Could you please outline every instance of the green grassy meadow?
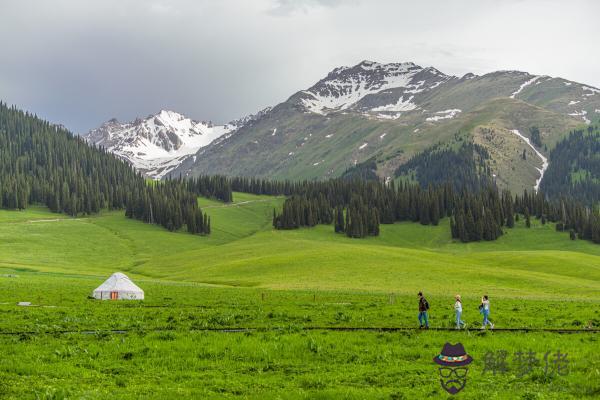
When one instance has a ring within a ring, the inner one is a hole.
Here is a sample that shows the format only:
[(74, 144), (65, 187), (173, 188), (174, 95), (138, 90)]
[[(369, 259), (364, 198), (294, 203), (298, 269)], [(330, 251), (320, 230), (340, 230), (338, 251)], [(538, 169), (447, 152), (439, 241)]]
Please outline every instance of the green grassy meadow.
[[(187, 398), (325, 398), (380, 398), (385, 399), (450, 398), (440, 387), (433, 358), (446, 342), (462, 342), (474, 359), (466, 388), (455, 398), (552, 398), (597, 398), (600, 394), (600, 362), (597, 357), (598, 335), (589, 329), (600, 327), (600, 246), (582, 241), (570, 241), (567, 234), (555, 232), (554, 226), (533, 221), (531, 230), (520, 224), (495, 242), (462, 244), (451, 241), (446, 220), (436, 227), (407, 223), (381, 226), (381, 236), (358, 241), (334, 234), (331, 226), (278, 232), (271, 229), (272, 208), (281, 206), (283, 198), (235, 193), (233, 205), (199, 198), (200, 206), (210, 214), (214, 233), (206, 237), (172, 232), (125, 218), (121, 211), (74, 219), (35, 207), (24, 211), (0, 211), (0, 398), (22, 399)], [(125, 272), (146, 292), (143, 302), (101, 302), (89, 299), (90, 292), (115, 271)], [(483, 373), (486, 352), (508, 350), (511, 361), (516, 351), (534, 351), (540, 360), (532, 372), (521, 377), (513, 362), (508, 373)], [(461, 293), (468, 331), (416, 331), (416, 294), (423, 289), (431, 305), (430, 320), (432, 328), (453, 328), (453, 294)], [(544, 353), (559, 350), (570, 354), (569, 375), (544, 374)], [(488, 293), (492, 304), (491, 320), (500, 328), (528, 328), (534, 331), (480, 331), (479, 297)], [(543, 328), (584, 330), (571, 334), (537, 331)], [(34, 307), (16, 306), (18, 301), (30, 301)]]

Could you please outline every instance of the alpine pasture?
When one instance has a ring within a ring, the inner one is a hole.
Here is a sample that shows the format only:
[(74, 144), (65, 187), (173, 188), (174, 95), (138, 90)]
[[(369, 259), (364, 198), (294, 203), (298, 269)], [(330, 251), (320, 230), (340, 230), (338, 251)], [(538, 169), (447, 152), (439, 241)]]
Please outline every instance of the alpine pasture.
[[(277, 232), (270, 227), (273, 209), (281, 206), (283, 198), (235, 193), (233, 205), (200, 198), (200, 207), (211, 216), (214, 228), (210, 237), (171, 232), (124, 217), (122, 211), (75, 219), (34, 207), (22, 212), (0, 210), (0, 345), (3, 362), (0, 367), (0, 397), (16, 399), (193, 398), (446, 398), (432, 359), (446, 342), (462, 342), (473, 360), (466, 387), (458, 396), (464, 398), (594, 398), (600, 395), (600, 362), (597, 355), (600, 320), (600, 248), (585, 241), (570, 241), (567, 233), (556, 233), (553, 225), (535, 221), (528, 230), (522, 222), (495, 242), (462, 244), (451, 241), (446, 219), (437, 227), (408, 223), (381, 226), (381, 236), (356, 241), (334, 233), (331, 226)], [(100, 301), (87, 298), (98, 285), (116, 271), (124, 272), (145, 291), (145, 301)], [(544, 353), (559, 351), (569, 354), (569, 374), (544, 374)], [(482, 294), (489, 294), (496, 331), (479, 331), (481, 320), (477, 307)], [(418, 331), (416, 293), (422, 289), (431, 306), (429, 331)], [(453, 296), (459, 292), (463, 297), (464, 320), (470, 325), (468, 331), (440, 330), (436, 328), (453, 328)], [(485, 354), (501, 350), (509, 352), (508, 371), (485, 371)], [(525, 375), (513, 361), (515, 352), (535, 352), (538, 363)], [(16, 306), (19, 301), (30, 301), (31, 307)]]

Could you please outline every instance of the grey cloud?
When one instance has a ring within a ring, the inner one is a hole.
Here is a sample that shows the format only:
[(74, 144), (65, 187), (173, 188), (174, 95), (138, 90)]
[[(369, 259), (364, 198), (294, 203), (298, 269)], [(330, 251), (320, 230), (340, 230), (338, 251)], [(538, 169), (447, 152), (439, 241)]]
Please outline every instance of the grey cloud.
[(270, 15), (283, 16), (288, 16), (298, 12), (308, 13), (312, 9), (321, 7), (332, 8), (344, 5), (350, 5), (357, 4), (359, 0), (275, 0), (273, 6), (269, 11)]
[(350, 1), (336, 0), (108, 0), (0, 1), (0, 37), (4, 38), (0, 58), (0, 99), (28, 110), (78, 132), (85, 132), (112, 117), (127, 121), (168, 107), (197, 119), (225, 122), (284, 100), (296, 91), (307, 88), (337, 66), (354, 64), (366, 58), (384, 62), (411, 61), (457, 75), (468, 72), (483, 73), (498, 69), (519, 69), (541, 74), (548, 74), (599, 86), (600, 55), (595, 52), (597, 39), (595, 16), (600, 14), (600, 2), (580, 0), (568, 2), (530, 0), (499, 2), (488, 0), (425, 1), (421, 2), (390, 0)]

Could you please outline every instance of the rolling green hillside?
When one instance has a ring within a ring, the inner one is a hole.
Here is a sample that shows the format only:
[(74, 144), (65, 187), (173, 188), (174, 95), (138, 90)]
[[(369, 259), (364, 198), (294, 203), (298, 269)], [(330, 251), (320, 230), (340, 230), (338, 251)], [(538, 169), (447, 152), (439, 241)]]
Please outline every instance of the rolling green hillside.
[(215, 230), (207, 237), (175, 233), (124, 218), (121, 212), (108, 212), (90, 218), (66, 218), (37, 209), (18, 212), (0, 211), (0, 266), (9, 269), (48, 272), (106, 275), (115, 271), (122, 271), (140, 277), (180, 280), (221, 285), (284, 289), (355, 290), (413, 293), (417, 288), (426, 288), (429, 292), (440, 294), (456, 290), (473, 295), (487, 290), (503, 296), (551, 297), (561, 294), (576, 298), (596, 297), (600, 288), (600, 247), (583, 241), (568, 241), (566, 233), (557, 233), (551, 224), (541, 226), (535, 221), (531, 230), (519, 225), (495, 242), (466, 244), (452, 243), (446, 219), (437, 227), (408, 223), (381, 225), (381, 237), (355, 240), (334, 234), (331, 226), (278, 232), (271, 228), (272, 212), (284, 199), (235, 193), (233, 205), (201, 199), (201, 205), (214, 222)]
[[(283, 198), (235, 193), (232, 205), (200, 198), (198, 202), (216, 224), (211, 236), (199, 236), (167, 230), (124, 217), (122, 212), (104, 212), (88, 218), (74, 218), (35, 207), (22, 211), (0, 211), (0, 347), (4, 362), (0, 368), (0, 397), (10, 399), (120, 398), (125, 399), (201, 398), (396, 399), (443, 396), (432, 359), (446, 341), (463, 343), (474, 360), (463, 397), (505, 399), (508, 392), (520, 398), (578, 399), (598, 396), (597, 334), (592, 329), (600, 325), (600, 247), (585, 241), (568, 241), (565, 233), (557, 233), (551, 225), (518, 226), (494, 242), (464, 244), (451, 242), (446, 219), (437, 227), (408, 223), (381, 226), (381, 236), (356, 241), (334, 233), (330, 226), (279, 232), (271, 229), (272, 208), (281, 206)], [(492, 375), (483, 371), (486, 352), (504, 349), (509, 352), (534, 351), (538, 357), (558, 349), (569, 354), (569, 376), (544, 376), (542, 364), (525, 377), (517, 377), (517, 367), (506, 374)], [(117, 269), (126, 273), (146, 291), (142, 302), (102, 302), (86, 298), (96, 286)], [(416, 330), (416, 291), (424, 290), (430, 303), (431, 331)], [(493, 305), (491, 318), (499, 329), (482, 333), (477, 306), (483, 293), (489, 294)], [(452, 306), (455, 293), (462, 293), (468, 331), (454, 331)], [(32, 301), (31, 307), (16, 306), (18, 301)], [(566, 335), (551, 331), (578, 330)]]

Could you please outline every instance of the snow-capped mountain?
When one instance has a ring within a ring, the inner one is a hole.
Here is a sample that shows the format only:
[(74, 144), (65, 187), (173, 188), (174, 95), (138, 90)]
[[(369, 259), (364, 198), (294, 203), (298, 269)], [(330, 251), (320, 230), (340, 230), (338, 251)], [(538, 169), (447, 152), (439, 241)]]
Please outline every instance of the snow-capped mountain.
[(419, 109), (415, 99), (421, 94), (430, 91), (451, 80), (458, 80), (458, 78), (446, 75), (431, 67), (425, 68), (418, 66), (411, 62), (384, 64), (371, 61), (364, 61), (355, 66), (336, 68), (323, 79), (307, 90), (300, 92), (299, 101), (310, 112), (324, 115), (330, 112), (351, 109), (363, 112), (374, 113), (382, 118), (399, 117), (400, 113)]
[[(397, 170), (414, 156), (441, 143), (449, 148), (459, 148), (464, 141), (486, 148), (490, 158), (488, 169), (499, 184), (517, 191), (537, 187), (546, 157), (556, 142), (573, 130), (600, 119), (600, 89), (564, 79), (518, 71), (499, 71), (481, 75), (469, 73), (460, 77), (445, 74), (433, 67), (422, 67), (410, 62), (385, 64), (365, 60), (354, 66), (336, 68), (309, 88), (297, 92), (284, 101), (263, 112), (231, 133), (224, 135), (198, 151), (195, 159), (187, 158), (172, 173), (187, 176), (203, 174), (222, 174), (234, 176), (258, 176), (273, 179), (318, 179), (341, 176), (357, 168), (368, 168), (380, 178), (393, 177)], [(533, 127), (540, 131), (542, 147), (533, 149), (515, 131), (527, 138)], [(522, 156), (524, 150), (530, 153), (525, 161)]]
[(235, 130), (238, 126), (234, 123), (223, 125), (214, 125), (210, 122), (201, 122), (193, 120), (173, 111), (162, 110), (154, 115), (150, 115), (144, 119), (137, 119), (133, 122), (121, 123), (115, 119), (111, 119), (96, 129), (92, 130), (83, 137), (90, 143), (100, 146), (128, 161), (138, 170), (148, 176), (157, 179), (162, 178), (176, 167), (186, 158), (194, 155), (201, 148), (208, 145), (217, 138)]

